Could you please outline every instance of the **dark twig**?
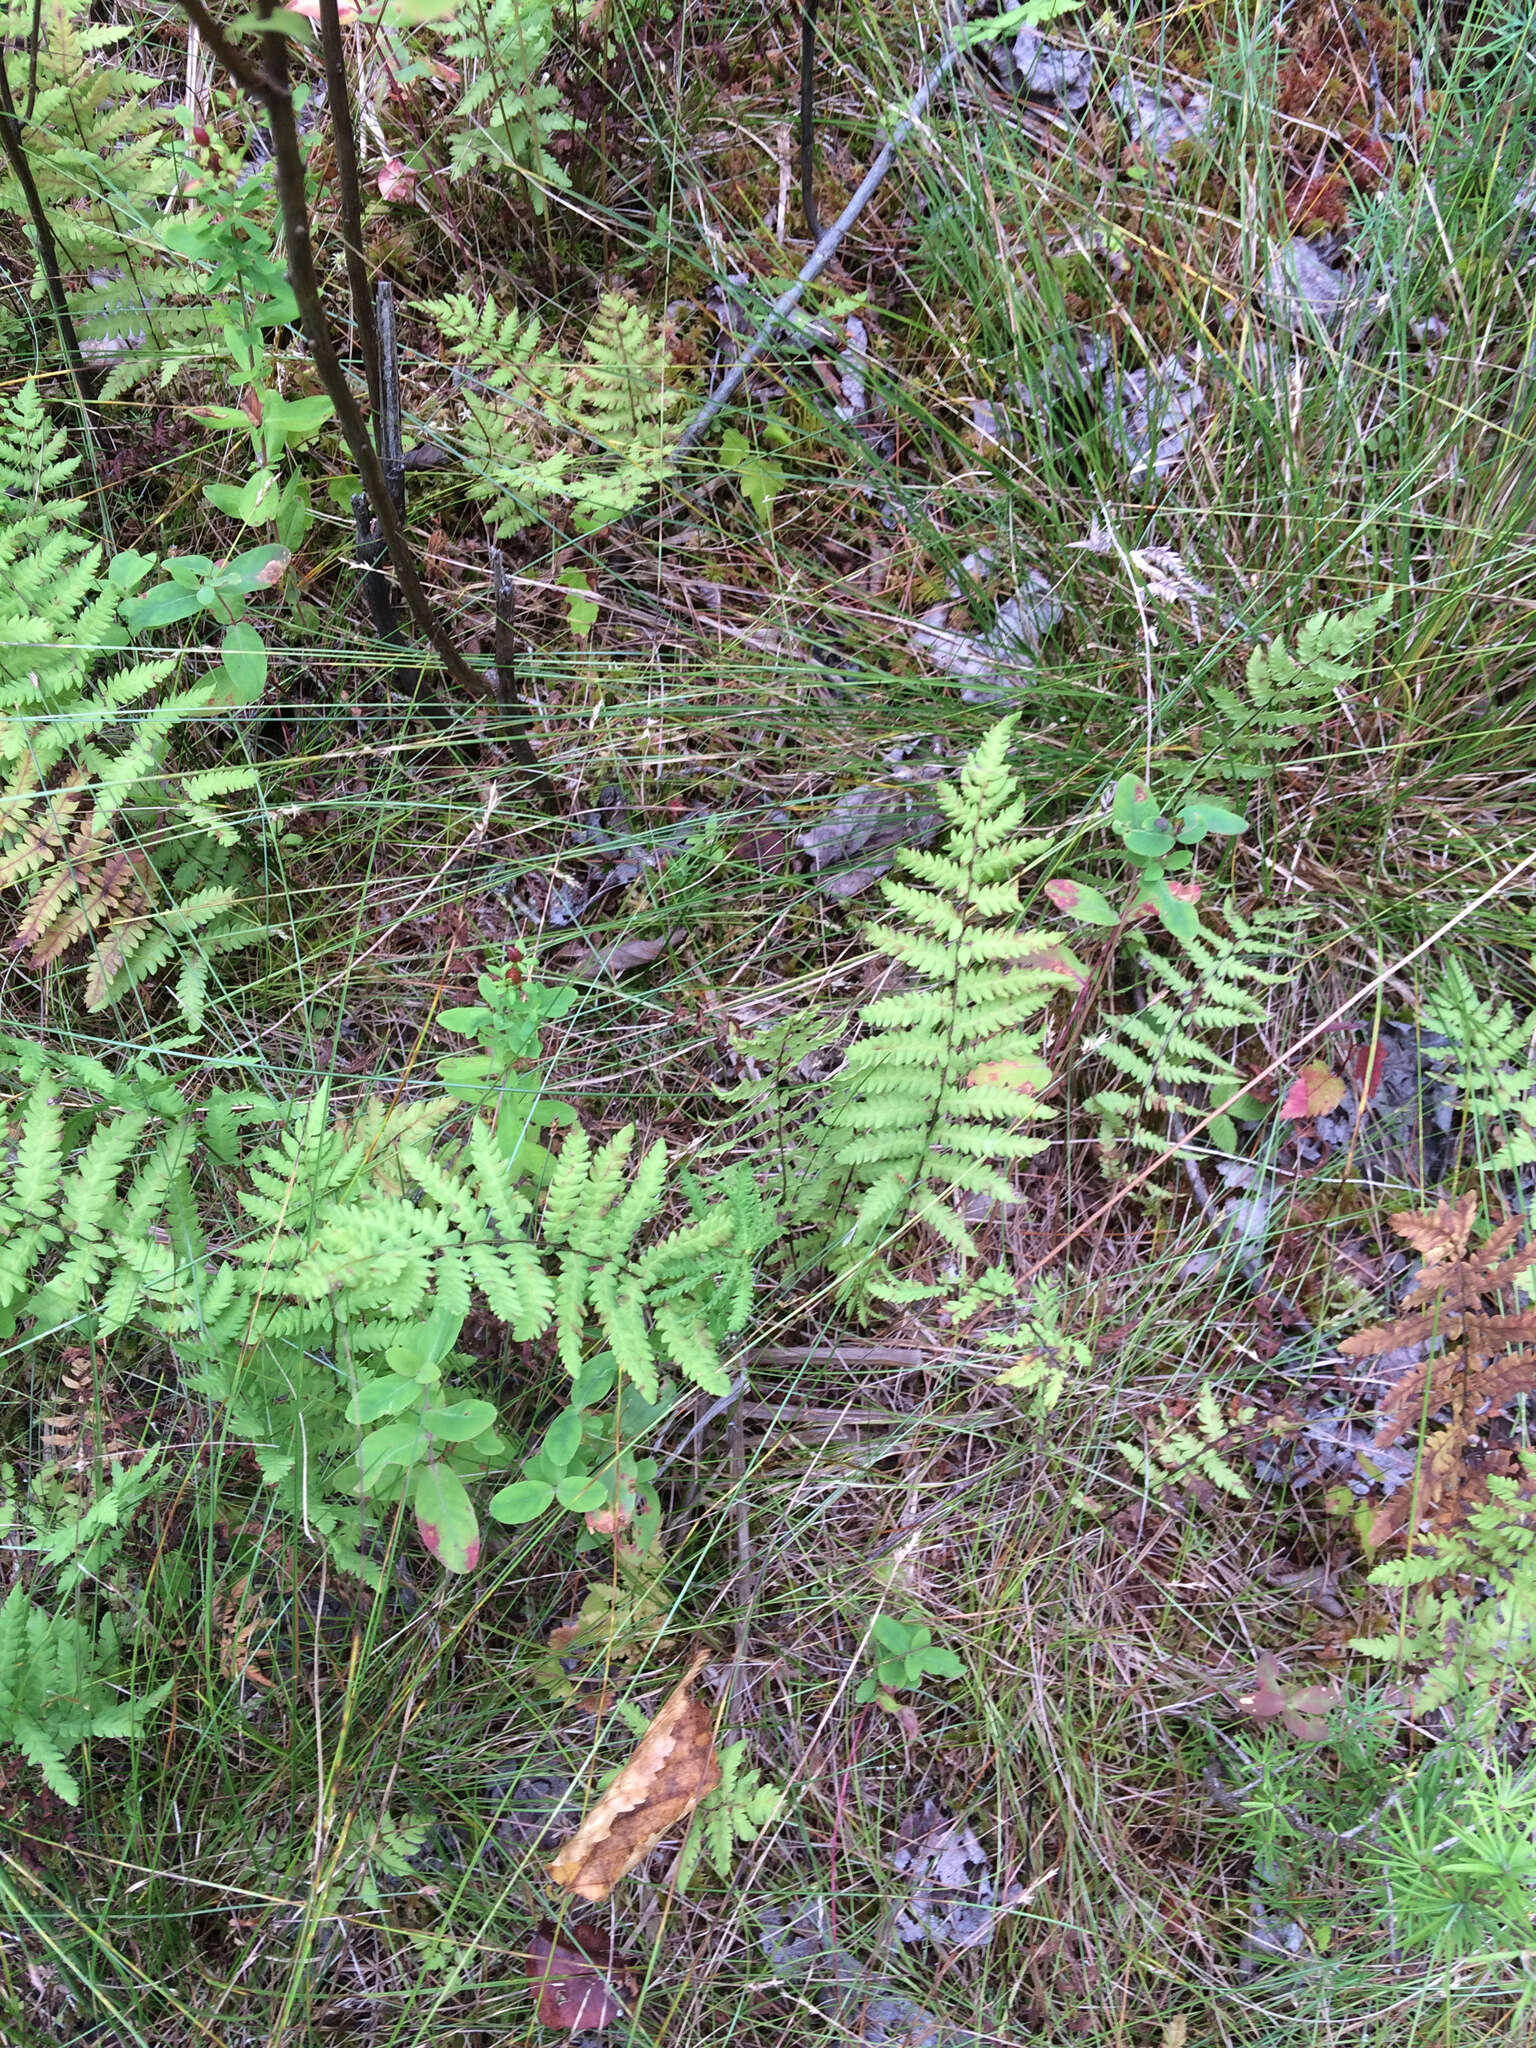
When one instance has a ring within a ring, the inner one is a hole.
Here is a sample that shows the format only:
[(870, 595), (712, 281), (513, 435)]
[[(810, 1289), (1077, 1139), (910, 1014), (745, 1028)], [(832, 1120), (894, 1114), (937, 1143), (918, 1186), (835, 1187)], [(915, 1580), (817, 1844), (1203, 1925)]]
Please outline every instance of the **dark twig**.
[(813, 189), (814, 141), (815, 34), (818, 0), (802, 0), (801, 30), (800, 107), (800, 171), (802, 206), (808, 233), (813, 241), (819, 241), (821, 233)]
[(369, 288), (362, 222), (362, 204), (355, 134), (351, 112), (345, 57), (337, 0), (319, 0), (319, 25), (335, 156), (341, 227), (355, 333), (375, 417), (381, 402), (380, 352)]
[(94, 370), (85, 360), (68, 304), (56, 241), (34, 178), (22, 136), (22, 126), (14, 103), (4, 51), (0, 48), (0, 146), (21, 189), (36, 239), (39, 257), (62, 352), (73, 379), (82, 408), (88, 408), (99, 387)]
[[(178, 0), (182, 11), (197, 28), (204, 42), (215, 57), (248, 94), (265, 104), (272, 85), (263, 71), (229, 40), (201, 0)], [(285, 48), (281, 90), (288, 93)]]
[[(391, 502), (402, 527), (406, 516), (405, 478), (397, 338), (392, 286), (386, 279), (377, 286), (377, 308), (374, 401), (375, 440)], [(401, 641), (392, 583), (381, 567), (386, 550), (385, 541), (372, 514), (367, 492), (360, 492), (352, 498), (358, 557), (363, 566), (362, 594), (379, 638), (393, 642)]]
[[(472, 695), (483, 686), (435, 616), (393, 502), (382, 463), (373, 446), (334, 343), (315, 274), (305, 169), (289, 78), (287, 39), (271, 29), (262, 33), (262, 64), (256, 67), (226, 37), (200, 0), (179, 0), (213, 52), (266, 111), (284, 232), (288, 273), (320, 384), (332, 401), (338, 423), (370, 503), (409, 613), (451, 678)], [(512, 734), (509, 749), (522, 767), (543, 778), (526, 732)], [(264, 17), (272, 12), (272, 0), (258, 0)]]
[(398, 336), (392, 283), (382, 279), (377, 288), (376, 298), (379, 399), (377, 445), (392, 500), (400, 517), (404, 518), (404, 473), (403, 418), (400, 378)]
[(503, 553), (498, 547), (490, 551), (494, 623), (493, 667), (498, 703), (505, 705), (516, 704), (514, 621), (515, 592), (512, 581), (507, 575)]
[(28, 92), (24, 118), (27, 123), (31, 123), (34, 113), (38, 88), (38, 67), (41, 31), (41, 10), (42, 0), (33, 0), (32, 16), (28, 42)]

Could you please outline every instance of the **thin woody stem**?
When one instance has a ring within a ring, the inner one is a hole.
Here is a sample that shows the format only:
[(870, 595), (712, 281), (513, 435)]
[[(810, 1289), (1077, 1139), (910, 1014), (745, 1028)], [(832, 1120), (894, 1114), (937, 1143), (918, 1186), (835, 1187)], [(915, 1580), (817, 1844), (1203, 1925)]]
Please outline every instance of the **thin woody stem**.
[[(270, 29), (262, 34), (259, 68), (231, 43), (199, 0), (178, 0), (215, 55), (266, 111), (283, 226), (288, 274), (319, 381), (330, 399), (396, 576), (406, 609), (450, 677), (470, 694), (479, 694), (482, 683), (436, 618), (396, 511), (383, 469), (337, 352), (315, 274), (306, 175), (289, 78), (287, 38)], [(524, 731), (511, 735), (510, 749), (518, 763), (542, 781), (542, 772)], [(257, 0), (263, 17), (273, 12), (273, 0)]]
[(356, 139), (348, 89), (344, 47), (337, 0), (319, 0), (319, 23), (334, 146), (343, 244), (355, 332), (375, 417), (381, 402), (380, 352), (367, 271), (362, 224), (362, 208)]
[(93, 368), (85, 361), (69, 307), (55, 238), (30, 165), (12, 92), (4, 52), (0, 49), (0, 145), (14, 177), (20, 186), (37, 242), (38, 254), (64, 358), (74, 381), (82, 408), (96, 395), (97, 381)]

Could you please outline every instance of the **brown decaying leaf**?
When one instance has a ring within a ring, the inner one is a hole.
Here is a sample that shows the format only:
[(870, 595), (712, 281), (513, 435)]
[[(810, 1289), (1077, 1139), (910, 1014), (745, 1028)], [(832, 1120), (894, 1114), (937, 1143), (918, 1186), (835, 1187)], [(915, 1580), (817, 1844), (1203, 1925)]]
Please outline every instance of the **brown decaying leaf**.
[(537, 2020), (545, 2026), (574, 2032), (605, 2029), (624, 2014), (624, 2001), (636, 1996), (636, 1980), (615, 1953), (609, 1940), (598, 1928), (568, 1924), (560, 1928), (546, 1919), (530, 1939), (526, 1953), (528, 1980), (538, 1995)]
[(671, 1832), (720, 1781), (711, 1713), (691, 1696), (692, 1682), (709, 1653), (700, 1651), (681, 1682), (652, 1721), (627, 1764), (550, 1866), (552, 1880), (593, 1903), (602, 1903), (619, 1881)]
[(682, 943), (687, 937), (686, 929), (678, 928), (664, 937), (627, 939), (605, 948), (596, 948), (581, 941), (561, 951), (560, 960), (571, 972), (590, 976), (615, 975), (653, 963), (667, 950)]

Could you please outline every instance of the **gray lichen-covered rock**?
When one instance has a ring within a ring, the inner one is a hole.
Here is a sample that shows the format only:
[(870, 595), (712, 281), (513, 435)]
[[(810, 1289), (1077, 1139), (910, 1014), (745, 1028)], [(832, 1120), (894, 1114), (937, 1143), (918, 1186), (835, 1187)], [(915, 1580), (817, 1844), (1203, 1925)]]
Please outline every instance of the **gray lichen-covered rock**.
[(1178, 96), (1168, 89), (1158, 90), (1125, 79), (1110, 92), (1110, 101), (1125, 123), (1131, 141), (1148, 157), (1161, 158), (1180, 145), (1198, 140), (1209, 127), (1211, 110), (1210, 97), (1193, 90)]
[(1000, 42), (991, 49), (992, 63), (1005, 86), (1034, 98), (1052, 99), (1068, 111), (1080, 111), (1087, 103), (1094, 73), (1092, 52), (1053, 41), (1026, 27), (1020, 31), (1012, 43)]
[(931, 666), (965, 684), (961, 698), (968, 703), (1001, 702), (1015, 696), (1032, 681), (1041, 641), (1063, 618), (1062, 608), (1042, 573), (1030, 569), (1023, 587), (998, 605), (992, 629), (985, 633), (966, 633), (949, 628), (950, 602), (933, 607), (921, 615), (911, 635), (910, 646)]
[(842, 901), (865, 890), (892, 866), (892, 849), (899, 844), (925, 844), (935, 837), (942, 823), (938, 810), (921, 790), (920, 779), (917, 787), (864, 786), (843, 793), (820, 821), (798, 834), (794, 843), (808, 856), (822, 894)]
[(1202, 387), (1174, 356), (1153, 367), (1131, 372), (1112, 382), (1108, 403), (1111, 423), (1132, 481), (1165, 476), (1187, 453), (1189, 430), (1206, 403)]
[(1338, 328), (1364, 301), (1353, 278), (1327, 265), (1307, 240), (1296, 237), (1272, 250), (1260, 291), (1266, 312), (1298, 333), (1306, 332), (1314, 323), (1330, 331)]

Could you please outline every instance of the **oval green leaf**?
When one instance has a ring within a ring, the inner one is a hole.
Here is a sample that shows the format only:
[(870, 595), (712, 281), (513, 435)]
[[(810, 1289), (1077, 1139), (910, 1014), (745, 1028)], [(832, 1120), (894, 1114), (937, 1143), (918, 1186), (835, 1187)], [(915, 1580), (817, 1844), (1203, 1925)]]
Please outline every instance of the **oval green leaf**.
[(422, 1390), (415, 1381), (390, 1374), (370, 1380), (360, 1385), (348, 1408), (348, 1419), (361, 1426), (369, 1426), (385, 1415), (396, 1415), (419, 1400)]
[(1185, 805), (1179, 837), (1190, 845), (1196, 843), (1208, 833), (1231, 836), (1243, 833), (1246, 829), (1246, 819), (1208, 800), (1196, 799)]
[(542, 1448), (543, 1455), (563, 1472), (571, 1463), (580, 1447), (583, 1427), (581, 1414), (573, 1409), (567, 1409), (558, 1416), (546, 1432)]
[(571, 1512), (582, 1513), (594, 1512), (608, 1503), (608, 1489), (602, 1481), (583, 1474), (576, 1474), (561, 1480), (556, 1489), (556, 1497), (562, 1507)]
[(496, 1416), (495, 1406), (484, 1400), (469, 1400), (429, 1407), (421, 1418), (422, 1427), (433, 1436), (447, 1442), (457, 1443), (471, 1441), (493, 1426)]
[(487, 1513), (504, 1524), (519, 1525), (534, 1521), (556, 1501), (554, 1486), (535, 1480), (523, 1479), (512, 1482), (500, 1490), (487, 1504)]
[(397, 1466), (409, 1466), (420, 1454), (423, 1443), (420, 1420), (413, 1416), (408, 1421), (392, 1424), (364, 1438), (357, 1452), (360, 1481), (365, 1490), (371, 1488), (385, 1471)]
[(457, 1475), (438, 1462), (424, 1467), (417, 1479), (413, 1500), (419, 1533), (427, 1550), (450, 1572), (463, 1573), (473, 1570), (479, 1559), (480, 1545), (478, 1526), (468, 1492)]

